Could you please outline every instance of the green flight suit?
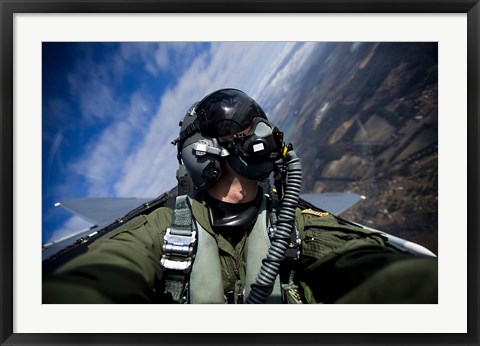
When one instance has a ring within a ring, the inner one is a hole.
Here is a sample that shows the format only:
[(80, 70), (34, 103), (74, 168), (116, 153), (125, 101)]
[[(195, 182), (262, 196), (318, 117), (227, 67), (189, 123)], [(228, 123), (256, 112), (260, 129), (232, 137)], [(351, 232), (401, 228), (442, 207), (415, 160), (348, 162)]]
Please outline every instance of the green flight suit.
[[(300, 259), (284, 264), (289, 273), (294, 273), (293, 279), (304, 303), (438, 303), (437, 259), (401, 253), (388, 244), (380, 235), (346, 223), (329, 214), (297, 209), (296, 222), (302, 243)], [(93, 243), (87, 252), (75, 258), (44, 278), (42, 295), (43, 303), (167, 303), (172, 302), (163, 293), (164, 276), (160, 264), (162, 254), (163, 236), (172, 219), (172, 211), (167, 208), (159, 208), (147, 215), (141, 215)], [(224, 291), (237, 290), (245, 279), (245, 264), (244, 241), (240, 241), (235, 247), (220, 235), (215, 233), (210, 225), (207, 208), (199, 194), (192, 202), (192, 213), (194, 218), (206, 231), (214, 236), (218, 244)]]

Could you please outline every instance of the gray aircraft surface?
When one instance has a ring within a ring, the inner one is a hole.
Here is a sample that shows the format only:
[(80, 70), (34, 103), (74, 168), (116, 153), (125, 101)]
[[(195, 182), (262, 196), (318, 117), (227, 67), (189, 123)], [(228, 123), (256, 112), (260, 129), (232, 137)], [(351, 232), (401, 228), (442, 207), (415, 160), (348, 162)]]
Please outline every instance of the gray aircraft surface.
[[(56, 207), (61, 207), (93, 224), (88, 228), (42, 245), (42, 260), (44, 273), (51, 272), (59, 266), (76, 256), (87, 251), (89, 245), (98, 239), (122, 225), (138, 215), (148, 213), (159, 207), (166, 206), (173, 208), (177, 194), (183, 185), (180, 184), (156, 198), (87, 198), (66, 200), (55, 204)], [(301, 194), (299, 206), (319, 211), (326, 211), (338, 217), (345, 211), (367, 197), (358, 194), (346, 192), (333, 193)], [(385, 237), (400, 250), (421, 255), (436, 256), (433, 252), (418, 244), (366, 226), (358, 223), (342, 219), (347, 222), (379, 233)]]

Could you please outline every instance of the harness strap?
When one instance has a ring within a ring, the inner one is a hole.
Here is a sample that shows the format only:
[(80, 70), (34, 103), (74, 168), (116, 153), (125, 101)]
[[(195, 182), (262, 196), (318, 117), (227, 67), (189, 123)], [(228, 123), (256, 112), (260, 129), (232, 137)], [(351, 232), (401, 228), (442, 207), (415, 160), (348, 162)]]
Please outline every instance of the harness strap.
[[(295, 270), (292, 264), (300, 258), (301, 238), (296, 224), (292, 231), (289, 243), (285, 255), (286, 265), (290, 268), (288, 278), (284, 276), (280, 278), (283, 303), (291, 304), (303, 304), (301, 296), (298, 287), (294, 282)], [(279, 208), (280, 203), (276, 195), (272, 194), (268, 200), (269, 204), (268, 210), (270, 210), (270, 223), (268, 227), (269, 231), (268, 233), (270, 240), (274, 235), (276, 230), (274, 226), (277, 224), (278, 219), (276, 214)]]
[[(249, 296), (251, 289), (251, 285), (255, 283), (262, 264), (262, 261), (267, 253), (270, 246), (270, 241), (269, 236), (265, 230), (265, 226), (267, 225), (267, 197), (264, 196), (260, 213), (247, 241), (247, 249), (248, 253), (247, 260), (247, 269), (245, 283), (245, 296)], [(272, 292), (264, 303), (277, 304), (282, 303), (281, 288), (279, 275), (277, 277)]]
[(221, 271), (221, 265), (219, 255), (219, 251), (217, 243), (213, 236), (203, 229), (199, 223), (197, 253), (193, 265), (193, 269), (190, 275), (189, 290), (189, 302), (193, 304), (203, 303), (214, 304), (225, 304), (223, 283)]
[(171, 227), (167, 228), (164, 238), (163, 253), (162, 258), (160, 262), (166, 276), (165, 283), (165, 293), (170, 293), (174, 301), (181, 303), (186, 302), (187, 298), (186, 293), (193, 260), (195, 256), (197, 231), (196, 226), (192, 219), (188, 197), (187, 195), (181, 195), (176, 198), (176, 203), (173, 212), (173, 217)]
[[(265, 228), (267, 221), (266, 199), (264, 196), (261, 207), (261, 211), (254, 225), (246, 242), (246, 275), (243, 287), (224, 293), (221, 268), (218, 245), (214, 237), (210, 234), (198, 223), (198, 242), (197, 251), (192, 271), (190, 275), (189, 290), (190, 303), (207, 303), (211, 304), (215, 303), (219, 304), (228, 303), (243, 303), (243, 296), (249, 294), (251, 284), (255, 282), (257, 276), (260, 270), (261, 265), (270, 244), (269, 238)], [(278, 276), (272, 293), (265, 303), (282, 303), (281, 287), (279, 278)]]
[[(174, 301), (180, 303), (226, 303), (224, 296), (220, 262), (216, 240), (193, 219), (188, 195), (181, 195), (176, 198), (171, 227), (167, 228), (164, 238), (163, 253), (161, 261), (161, 265), (165, 275), (165, 293), (169, 293)], [(268, 198), (264, 197), (260, 213), (247, 241), (247, 269), (245, 285), (246, 296), (250, 291), (250, 286), (255, 280), (266, 252), (270, 244), (269, 236), (273, 236), (275, 232), (276, 215), (273, 209), (269, 214)], [(295, 289), (296, 287), (282, 285), (278, 276), (272, 292), (266, 303), (282, 303), (282, 291)], [(290, 291), (290, 297), (286, 297), (285, 301), (292, 303), (292, 295)], [(290, 257), (296, 259), (297, 252)], [(269, 229), (269, 235), (265, 229), (266, 225)], [(296, 237), (292, 235), (292, 243)]]
[[(298, 230), (296, 223), (290, 236), (288, 247), (285, 254), (285, 258), (292, 261), (296, 261), (300, 258), (301, 250), (301, 243), (300, 234)], [(268, 201), (269, 218), (268, 233), (269, 237), (271, 240), (274, 236), (276, 230), (275, 225), (277, 224), (278, 218), (277, 213), (280, 207), (280, 202), (275, 195), (268, 195)]]

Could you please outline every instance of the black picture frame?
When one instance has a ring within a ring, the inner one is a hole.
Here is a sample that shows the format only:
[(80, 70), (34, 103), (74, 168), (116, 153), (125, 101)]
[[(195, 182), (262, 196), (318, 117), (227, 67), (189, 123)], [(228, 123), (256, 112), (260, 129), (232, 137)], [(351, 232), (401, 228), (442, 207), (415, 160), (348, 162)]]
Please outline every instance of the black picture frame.
[[(478, 215), (479, 121), (479, 46), (479, 25), (480, 7), (479, 0), (424, 0), (420, 1), (406, 0), (285, 0), (259, 1), (255, 0), (211, 1), (177, 0), (126, 0), (114, 2), (108, 0), (88, 1), (48, 0), (31, 1), (0, 0), (1, 42), (1, 73), (0, 77), (1, 131), (0, 182), (1, 200), (0, 217), (2, 228), (0, 233), (1, 245), (1, 307), (0, 340), (2, 345), (38, 345), (42, 344), (55, 345), (61, 344), (72, 345), (154, 345), (194, 345), (198, 344), (243, 345), (283, 344), (296, 345), (351, 345), (390, 344), (413, 345), (478, 345), (479, 310), (478, 295), (479, 287), (478, 282), (479, 260)], [(22, 334), (13, 332), (14, 313), (13, 308), (13, 203), (14, 199), (13, 188), (14, 175), (13, 166), (14, 155), (13, 140), (13, 17), (15, 13), (467, 13), (468, 75), (467, 80), (468, 96), (467, 100), (468, 124), (467, 136), (468, 146), (468, 249), (468, 287), (467, 334), (339, 334), (295, 333), (300, 327), (294, 316), (286, 316), (285, 325), (292, 332), (283, 334), (247, 334), (243, 333), (231, 334), (214, 333), (202, 334), (62, 334)]]

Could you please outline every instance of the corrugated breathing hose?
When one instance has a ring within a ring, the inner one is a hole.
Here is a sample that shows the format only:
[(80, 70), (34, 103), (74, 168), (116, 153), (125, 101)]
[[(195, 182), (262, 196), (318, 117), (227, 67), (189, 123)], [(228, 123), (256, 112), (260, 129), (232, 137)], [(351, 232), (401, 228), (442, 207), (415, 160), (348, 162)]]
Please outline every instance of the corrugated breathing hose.
[(271, 240), (271, 244), (266, 257), (263, 262), (255, 283), (252, 284), (250, 293), (246, 299), (246, 304), (260, 304), (264, 303), (267, 297), (272, 293), (276, 278), (279, 272), (281, 263), (285, 256), (286, 251), (288, 247), (295, 222), (296, 209), (298, 204), (302, 180), (302, 171), (300, 161), (293, 150), (289, 150), (285, 155), (287, 178), (285, 193), (281, 203), (281, 207), (278, 217), (277, 227), (274, 235)]

